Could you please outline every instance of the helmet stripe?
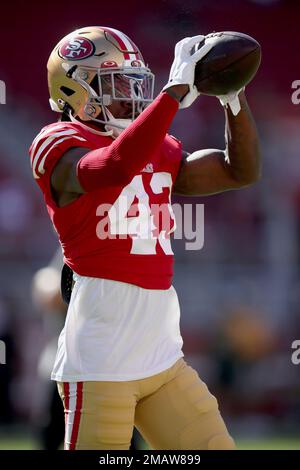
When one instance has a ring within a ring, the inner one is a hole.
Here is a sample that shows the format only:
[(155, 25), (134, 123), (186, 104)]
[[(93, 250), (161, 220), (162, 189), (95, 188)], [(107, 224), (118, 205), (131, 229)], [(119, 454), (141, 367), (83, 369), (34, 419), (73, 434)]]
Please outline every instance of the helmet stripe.
[[(137, 49), (133, 42), (124, 34), (121, 32), (115, 29), (106, 27), (101, 27), (103, 30), (108, 32), (115, 38), (119, 45), (122, 50), (129, 51), (133, 51)], [(139, 59), (138, 52), (123, 52), (125, 61), (126, 60), (135, 60)]]

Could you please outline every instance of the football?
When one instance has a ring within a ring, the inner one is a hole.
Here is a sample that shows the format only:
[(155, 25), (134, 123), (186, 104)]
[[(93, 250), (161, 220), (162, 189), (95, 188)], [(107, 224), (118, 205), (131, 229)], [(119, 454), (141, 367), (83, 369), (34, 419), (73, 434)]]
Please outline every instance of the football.
[(206, 36), (204, 40), (197, 45), (196, 49), (202, 46), (209, 37), (216, 36), (217, 40), (214, 46), (201, 61), (196, 64), (195, 73), (195, 85), (201, 94), (216, 96), (239, 90), (249, 83), (255, 75), (259, 67), (261, 59), (261, 48), (259, 43), (253, 38), (248, 35), (237, 32), (225, 31), (210, 34)]

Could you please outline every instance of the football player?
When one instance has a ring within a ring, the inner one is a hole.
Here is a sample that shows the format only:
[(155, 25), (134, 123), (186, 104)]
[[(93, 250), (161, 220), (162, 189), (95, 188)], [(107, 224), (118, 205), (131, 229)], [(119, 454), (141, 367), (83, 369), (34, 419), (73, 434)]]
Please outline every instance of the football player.
[[(42, 191), (49, 214), (60, 240), (66, 265), (74, 272), (74, 284), (65, 324), (60, 336), (52, 378), (56, 381), (65, 409), (65, 449), (128, 449), (134, 424), (153, 449), (234, 449), (234, 443), (220, 415), (217, 402), (198, 375), (183, 359), (182, 342), (179, 326), (180, 310), (176, 293), (172, 285), (173, 259), (170, 237), (174, 224), (170, 201), (171, 192), (183, 195), (203, 195), (244, 187), (258, 180), (260, 168), (257, 132), (243, 92), (219, 97), (226, 114), (226, 150), (201, 150), (189, 155), (179, 141), (166, 133), (178, 109), (190, 106), (199, 95), (194, 85), (195, 64), (200, 61), (215, 44), (212, 36), (201, 48), (193, 47), (202, 41), (203, 35), (184, 39), (177, 44), (169, 80), (161, 93), (153, 100), (154, 77), (136, 45), (122, 32), (106, 27), (86, 27), (73, 32), (61, 40), (51, 53), (48, 63), (48, 78), (51, 108), (60, 114), (60, 121), (43, 128), (33, 142), (30, 152), (33, 175)], [(169, 230), (165, 230), (160, 219), (153, 214), (154, 206), (167, 208)]]

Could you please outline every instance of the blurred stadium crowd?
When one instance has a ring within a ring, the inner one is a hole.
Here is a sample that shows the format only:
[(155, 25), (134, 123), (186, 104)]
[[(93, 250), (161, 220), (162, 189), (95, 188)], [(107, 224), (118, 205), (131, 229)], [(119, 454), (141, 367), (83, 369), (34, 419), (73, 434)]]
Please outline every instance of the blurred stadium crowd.
[[(175, 44), (181, 37), (221, 30), (242, 31), (255, 37), (262, 45), (263, 61), (256, 78), (246, 90), (260, 132), (264, 164), (262, 181), (249, 189), (193, 200), (205, 205), (205, 245), (201, 251), (186, 251), (183, 240), (174, 240), (176, 257), (175, 283), (182, 309), (181, 323), (185, 345), (185, 354), (218, 398), (233, 435), (296, 434), (300, 417), (299, 368), (291, 362), (291, 344), (294, 339), (300, 339), (300, 131), (300, 107), (291, 102), (292, 82), (300, 77), (300, 57), (296, 50), (300, 5), (297, 1), (273, 0), (242, 1), (168, 0), (143, 3), (136, 1), (106, 3), (90, 0), (86, 2), (53, 0), (41, 3), (12, 1), (1, 6), (1, 64), (0, 79), (6, 82), (6, 104), (0, 106), (0, 339), (6, 342), (8, 364), (0, 366), (0, 431), (9, 425), (26, 424), (34, 429), (40, 421), (48, 390), (47, 368), (51, 359), (50, 343), (54, 344), (64, 316), (37, 302), (32, 293), (32, 279), (37, 270), (47, 265), (57, 251), (57, 243), (40, 194), (32, 178), (27, 149), (39, 129), (57, 118), (48, 107), (46, 64), (48, 56), (56, 42), (68, 32), (87, 24), (108, 25), (124, 31), (138, 44), (156, 77), (156, 93), (166, 82)], [(201, 97), (191, 109), (179, 113), (170, 132), (182, 140), (184, 149), (189, 151), (209, 147), (224, 148), (224, 116), (218, 101), (210, 97)], [(189, 202), (177, 197), (173, 202)], [(50, 276), (48, 285), (58, 280)]]

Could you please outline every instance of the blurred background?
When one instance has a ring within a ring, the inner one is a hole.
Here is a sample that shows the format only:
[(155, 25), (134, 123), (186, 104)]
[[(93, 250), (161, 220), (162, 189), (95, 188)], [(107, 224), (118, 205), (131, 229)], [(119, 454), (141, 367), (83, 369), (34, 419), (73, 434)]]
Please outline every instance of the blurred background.
[[(193, 200), (205, 205), (205, 245), (201, 251), (186, 251), (184, 241), (175, 240), (176, 267), (174, 284), (178, 292), (182, 310), (181, 324), (186, 358), (199, 373), (219, 400), (222, 412), (240, 448), (265, 449), (300, 449), (300, 367), (291, 362), (292, 342), (300, 337), (300, 106), (292, 103), (292, 82), (300, 78), (299, 32), (300, 2), (296, 0), (224, 0), (213, 3), (209, 0), (117, 1), (112, 2), (52, 0), (24, 2), (12, 0), (1, 5), (0, 79), (6, 83), (6, 104), (0, 104), (0, 339), (6, 343), (6, 365), (0, 365), (0, 449), (29, 449), (56, 448), (62, 439), (59, 403), (55, 401), (53, 387), (49, 379), (58, 334), (64, 321), (65, 309), (57, 295), (61, 262), (56, 239), (39, 190), (32, 177), (27, 150), (34, 137), (43, 126), (56, 120), (57, 116), (49, 109), (46, 73), (46, 63), (51, 50), (61, 37), (75, 29), (87, 25), (103, 25), (122, 30), (137, 43), (156, 77), (156, 93), (166, 84), (175, 43), (185, 36), (224, 30), (240, 31), (254, 36), (262, 45), (263, 60), (255, 80), (248, 86), (246, 92), (258, 126), (261, 139), (264, 165), (262, 181), (248, 189)], [(183, 141), (183, 148), (189, 151), (207, 147), (224, 148), (224, 114), (216, 98), (201, 97), (191, 109), (179, 112), (170, 132)], [(174, 198), (174, 202), (190, 202), (186, 199)]]

